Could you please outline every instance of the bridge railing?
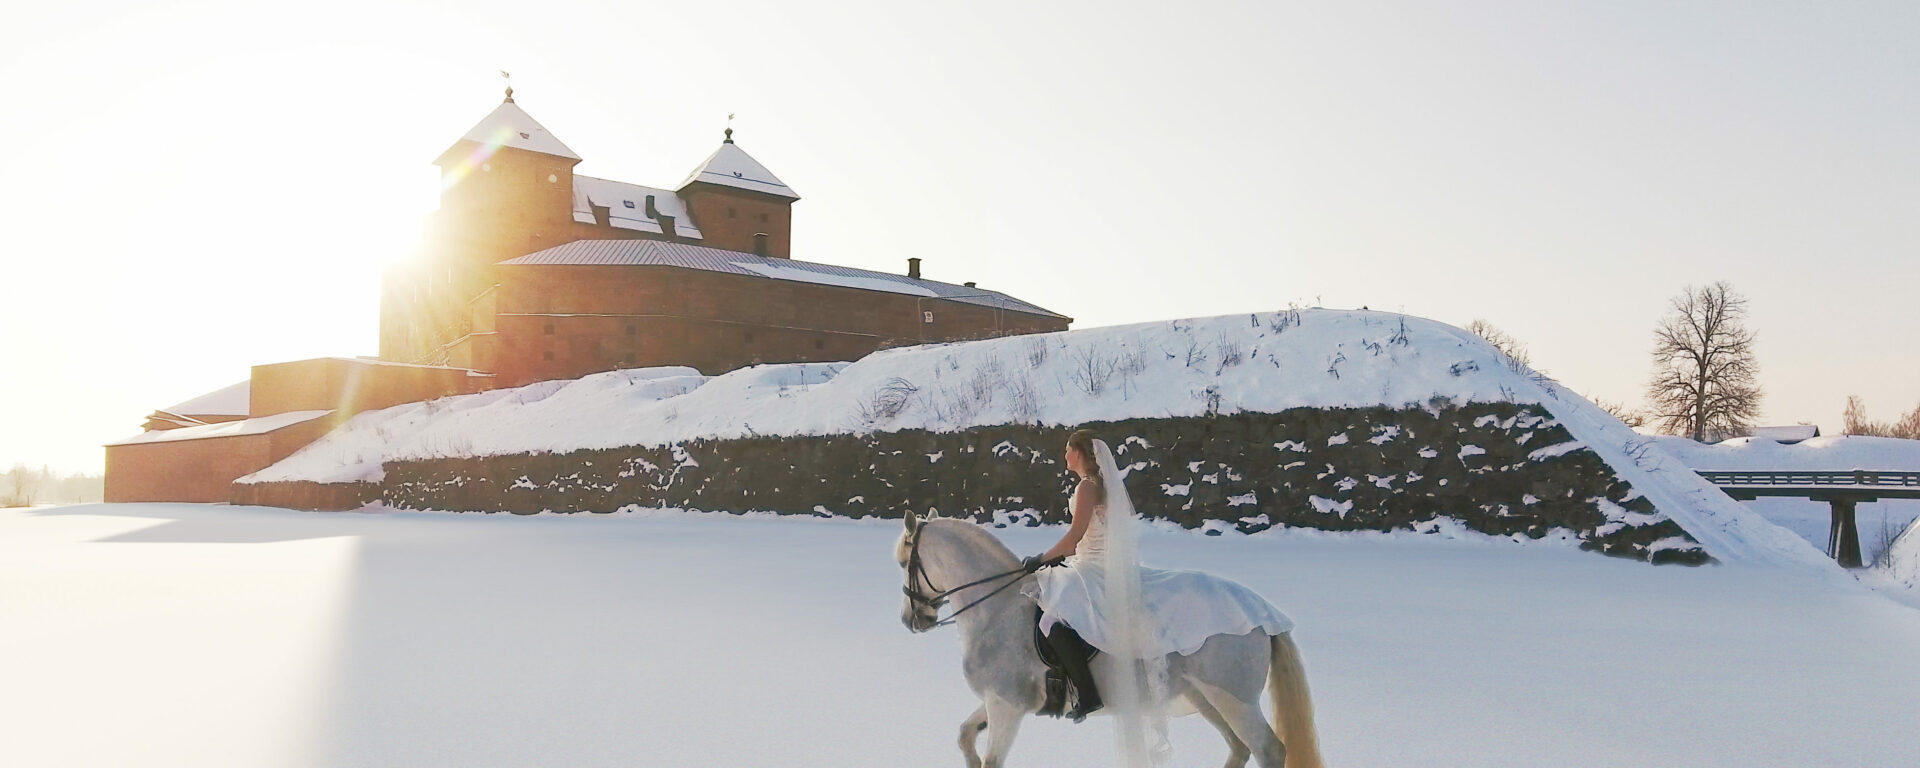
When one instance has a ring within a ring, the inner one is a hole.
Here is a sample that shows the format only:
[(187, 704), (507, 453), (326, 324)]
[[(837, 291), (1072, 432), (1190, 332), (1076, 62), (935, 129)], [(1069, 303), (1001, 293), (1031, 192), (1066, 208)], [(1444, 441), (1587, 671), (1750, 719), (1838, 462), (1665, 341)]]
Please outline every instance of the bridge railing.
[(1713, 484), (1721, 486), (1769, 487), (1805, 487), (1920, 488), (1920, 472), (1854, 470), (1850, 471), (1698, 471), (1699, 475)]

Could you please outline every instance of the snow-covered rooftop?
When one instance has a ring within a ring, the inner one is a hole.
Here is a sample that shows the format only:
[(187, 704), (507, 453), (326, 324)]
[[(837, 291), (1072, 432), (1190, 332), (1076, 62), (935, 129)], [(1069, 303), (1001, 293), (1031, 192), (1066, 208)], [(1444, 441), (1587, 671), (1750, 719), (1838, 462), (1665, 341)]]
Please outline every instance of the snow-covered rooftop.
[(1033, 314), (1066, 317), (999, 292), (908, 277), (896, 274), (782, 258), (775, 258), (696, 245), (650, 240), (580, 240), (501, 262), (505, 265), (596, 265), (667, 266), (760, 277), (807, 282), (928, 297)]
[(118, 446), (262, 434), (329, 415), (332, 410), (311, 410), (307, 411), (295, 411), (248, 419), (174, 429), (148, 431), (107, 445)]
[(1768, 439), (1785, 443), (1789, 443), (1809, 439), (1820, 435), (1818, 426), (1809, 424), (1772, 426), (1751, 427), (1749, 437)]
[(699, 182), (731, 187), (797, 200), (798, 194), (737, 145), (728, 140), (724, 143), (684, 180), (680, 188)]
[[(659, 216), (673, 217), (676, 236), (699, 239), (702, 235), (677, 192), (576, 174), (573, 178), (573, 217), (576, 222), (590, 224), (597, 223), (591, 207), (598, 205), (609, 209), (609, 223), (615, 228), (663, 234), (664, 230)], [(653, 216), (649, 212), (649, 199), (653, 201)]]
[(488, 147), (507, 147), (580, 161), (580, 157), (512, 101), (508, 99), (470, 129), (443, 157), (459, 149), (462, 143), (473, 143)]
[(212, 416), (247, 416), (250, 412), (250, 379), (239, 382), (177, 404), (161, 409), (164, 413), (189, 417)]

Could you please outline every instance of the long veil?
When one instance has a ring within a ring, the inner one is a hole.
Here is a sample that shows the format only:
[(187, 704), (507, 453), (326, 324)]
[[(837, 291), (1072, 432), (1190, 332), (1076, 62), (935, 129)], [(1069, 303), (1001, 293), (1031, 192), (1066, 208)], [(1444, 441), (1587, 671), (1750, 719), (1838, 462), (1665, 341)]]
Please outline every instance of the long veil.
[(1153, 623), (1142, 593), (1139, 552), (1139, 520), (1110, 449), (1103, 440), (1092, 441), (1105, 497), (1107, 536), (1103, 567), (1105, 581), (1102, 602), (1095, 612), (1110, 618), (1115, 648), (1112, 654), (1116, 669), (1104, 698), (1114, 711), (1121, 768), (1146, 768), (1166, 765), (1172, 755), (1167, 736), (1167, 658), (1155, 650)]

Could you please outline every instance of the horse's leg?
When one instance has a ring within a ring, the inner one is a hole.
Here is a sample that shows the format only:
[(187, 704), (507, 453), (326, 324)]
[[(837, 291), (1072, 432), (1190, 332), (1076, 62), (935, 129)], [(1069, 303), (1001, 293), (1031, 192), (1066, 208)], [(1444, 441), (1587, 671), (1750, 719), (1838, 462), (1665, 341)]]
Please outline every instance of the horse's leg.
[(1186, 697), (1199, 714), (1218, 730), (1229, 745), (1229, 753), (1224, 768), (1243, 768), (1250, 756), (1248, 748), (1234, 733), (1230, 725), (1216, 708), (1212, 706), (1198, 690), (1194, 689), (1187, 692)]
[(987, 707), (983, 704), (972, 713), (960, 726), (959, 744), (966, 761), (967, 768), (982, 768), (982, 762), (976, 748), (978, 733), (987, 727), (988, 713)]
[(1002, 768), (1022, 720), (1029, 710), (998, 696), (989, 695), (985, 705), (989, 744), (987, 754), (983, 763), (983, 768)]
[(1218, 713), (1244, 745), (1248, 747), (1262, 768), (1284, 768), (1286, 750), (1260, 711), (1257, 696), (1253, 702), (1246, 701), (1219, 687), (1196, 680), (1194, 686)]

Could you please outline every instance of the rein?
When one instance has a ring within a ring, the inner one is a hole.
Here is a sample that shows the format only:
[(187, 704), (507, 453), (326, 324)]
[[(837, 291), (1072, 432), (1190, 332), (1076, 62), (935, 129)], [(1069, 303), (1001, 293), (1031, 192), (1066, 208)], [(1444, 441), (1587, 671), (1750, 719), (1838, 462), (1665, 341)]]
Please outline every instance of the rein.
[[(1008, 581), (982, 597), (967, 604), (930, 626), (929, 630), (955, 623), (959, 616), (1019, 582), (1030, 573), (1024, 566), (1005, 572), (989, 576), (945, 590), (937, 588), (926, 574), (919, 555), (919, 548), (922, 532), (914, 531), (908, 565), (909, 586), (903, 586), (903, 591), (909, 599), (918, 604), (931, 608), (937, 617), (938, 611), (947, 601), (948, 597), (966, 589), (1010, 576), (1021, 576)], [(931, 597), (919, 593), (914, 587), (923, 584), (934, 593)]]

